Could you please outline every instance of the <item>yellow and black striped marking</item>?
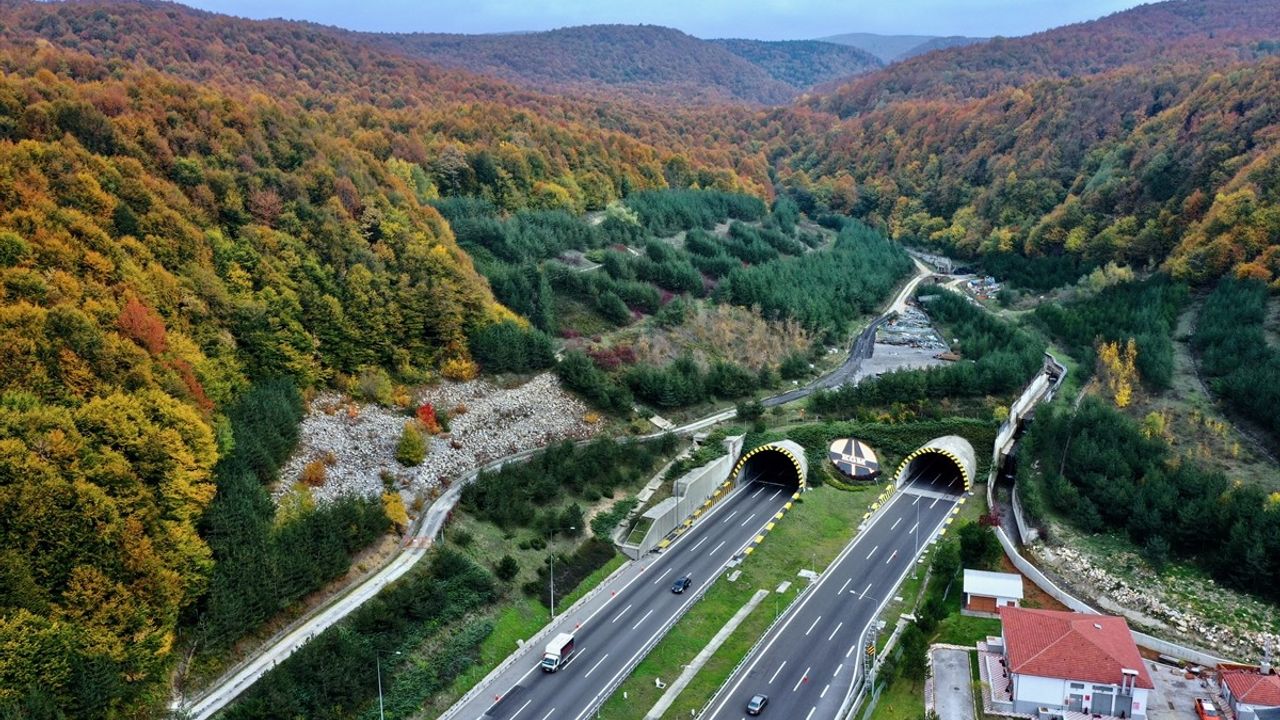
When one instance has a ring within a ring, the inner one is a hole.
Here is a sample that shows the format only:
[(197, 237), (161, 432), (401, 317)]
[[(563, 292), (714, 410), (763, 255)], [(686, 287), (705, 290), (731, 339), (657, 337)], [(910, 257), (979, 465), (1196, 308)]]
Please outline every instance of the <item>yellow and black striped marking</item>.
[(918, 457), (931, 453), (936, 454), (940, 454), (952, 460), (961, 473), (964, 484), (964, 488), (967, 493), (971, 488), (971, 479), (964, 463), (959, 457), (950, 451), (942, 448), (925, 446), (916, 450), (910, 454), (900, 463), (896, 475), (897, 478), (901, 478), (903, 473), (909, 464)]
[(796, 469), (800, 490), (804, 490), (806, 486), (805, 472), (799, 459), (789, 450), (774, 443), (767, 443), (751, 450), (741, 457), (729, 477), (735, 481), (745, 465), (750, 458), (765, 451), (779, 452), (787, 457)]

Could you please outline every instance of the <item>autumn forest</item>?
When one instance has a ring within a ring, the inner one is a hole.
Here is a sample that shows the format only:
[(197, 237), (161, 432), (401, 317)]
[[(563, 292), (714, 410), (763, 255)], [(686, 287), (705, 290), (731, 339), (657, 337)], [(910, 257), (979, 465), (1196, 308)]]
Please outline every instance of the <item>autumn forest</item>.
[[(1276, 347), (1261, 339), (1266, 304), (1280, 279), (1280, 1), (1205, 0), (1147, 5), (1091, 23), (930, 53), (885, 66), (863, 52), (729, 44), (687, 50), (703, 62), (760, 67), (690, 76), (669, 56), (656, 79), (619, 71), (618, 86), (568, 82), (586, 63), (612, 67), (611, 28), (573, 41), (605, 44), (583, 54), (554, 37), (539, 40), (557, 60), (544, 77), (494, 70), (496, 47), (475, 47), (446, 66), (433, 63), (448, 37), (368, 36), (307, 23), (242, 20), (161, 2), (0, 0), (0, 718), (149, 718), (163, 713), (180, 653), (223, 652), (302, 597), (349, 571), (352, 556), (395, 526), (377, 500), (342, 500), (293, 517), (278, 516), (268, 488), (294, 447), (306, 397), (374, 372), (404, 385), (551, 369), (596, 411), (626, 421), (637, 403), (664, 410), (746, 398), (804, 376), (815, 354), (842, 343), (854, 319), (879, 307), (912, 270), (903, 246), (940, 251), (1012, 277), (1029, 293), (1069, 284), (1110, 262), (1159, 279), (1132, 292), (1155, 310), (1110, 335), (1082, 323), (1107, 309), (1038, 311), (1040, 326), (1091, 362), (1097, 341), (1136, 337), (1142, 377), (1158, 386), (1167, 375), (1169, 318), (1191, 292), (1209, 297), (1195, 343), (1223, 400), (1275, 438)], [(934, 301), (977, 362), (930, 376), (904, 376), (818, 396), (813, 408), (830, 416), (853, 417), (857, 406), (1010, 393), (1038, 366), (1043, 344), (947, 295)], [(578, 342), (575, 318), (588, 317), (605, 333), (643, 322), (670, 329), (701, 313), (735, 317), (787, 342), (769, 357), (621, 357)], [(491, 600), (488, 572), (447, 555), (430, 572), (460, 577), (470, 603)], [(1055, 417), (1034, 449), (1047, 453), (1055, 436), (1107, 413), (1091, 406), (1082, 418)], [(587, 275), (553, 261), (579, 253), (603, 268)], [(1242, 305), (1255, 329), (1226, 327)], [(661, 83), (680, 77), (679, 97), (664, 97)], [(694, 38), (661, 36), (682, 50)]]

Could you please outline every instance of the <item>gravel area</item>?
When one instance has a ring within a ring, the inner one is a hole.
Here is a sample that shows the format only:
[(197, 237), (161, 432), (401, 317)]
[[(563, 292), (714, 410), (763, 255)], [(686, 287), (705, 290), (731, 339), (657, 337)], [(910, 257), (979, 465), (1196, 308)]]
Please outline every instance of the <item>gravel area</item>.
[[(430, 438), (430, 450), (422, 466), (403, 468), (393, 456), (405, 422), (410, 419), (407, 411), (370, 404), (358, 404), (333, 392), (315, 398), (301, 425), (298, 450), (282, 470), (277, 499), (290, 491), (307, 463), (331, 454), (335, 461), (327, 469), (324, 484), (311, 490), (317, 503), (348, 495), (375, 496), (383, 491), (382, 473), (390, 473), (407, 500), (428, 493), (445, 479), (455, 479), (494, 459), (532, 447), (543, 446), (566, 438), (579, 439), (592, 435), (596, 428), (583, 419), (590, 409), (562, 388), (554, 375), (546, 372), (517, 387), (504, 390), (483, 379), (460, 383), (445, 382), (421, 389), (414, 394), (414, 406), (427, 402), (451, 414), (451, 433)], [(467, 411), (455, 414), (455, 408), (464, 405)]]

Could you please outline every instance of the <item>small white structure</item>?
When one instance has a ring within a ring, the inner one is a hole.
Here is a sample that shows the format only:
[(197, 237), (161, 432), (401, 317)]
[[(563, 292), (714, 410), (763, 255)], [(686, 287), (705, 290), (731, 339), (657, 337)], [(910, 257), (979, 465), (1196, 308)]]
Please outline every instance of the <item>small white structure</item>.
[(999, 609), (1004, 651), (1003, 672), (1007, 673), (1013, 713), (1035, 716), (1064, 711), (1138, 720), (1146, 720), (1148, 697), (1154, 686), (1125, 620), (1119, 617), (1025, 608), (1004, 607)]
[(963, 578), (963, 589), (965, 596), (964, 613), (977, 616), (997, 617), (998, 607), (1018, 607), (1024, 595), (1021, 575), (1014, 573), (1005, 573), (985, 571), (965, 568)]

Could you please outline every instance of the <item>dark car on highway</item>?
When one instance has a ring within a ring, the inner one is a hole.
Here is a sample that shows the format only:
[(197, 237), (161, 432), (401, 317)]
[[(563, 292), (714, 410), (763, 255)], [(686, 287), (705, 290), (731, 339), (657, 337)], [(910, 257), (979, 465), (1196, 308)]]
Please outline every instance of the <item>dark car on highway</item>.
[(756, 694), (751, 698), (746, 707), (746, 713), (753, 716), (760, 715), (763, 710), (768, 704), (768, 696), (763, 694)]
[(687, 575), (679, 578), (675, 581), (672, 587), (672, 593), (680, 594), (690, 587), (691, 583), (691, 578)]

